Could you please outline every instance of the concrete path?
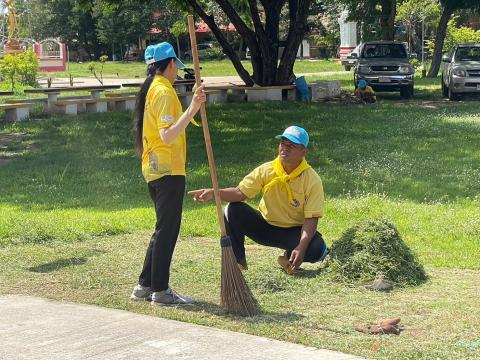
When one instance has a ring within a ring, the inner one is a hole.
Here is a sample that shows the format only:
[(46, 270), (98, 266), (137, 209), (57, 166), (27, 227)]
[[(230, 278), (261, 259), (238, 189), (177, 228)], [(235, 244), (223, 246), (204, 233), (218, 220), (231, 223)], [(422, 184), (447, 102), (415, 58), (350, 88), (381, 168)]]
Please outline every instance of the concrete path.
[[(201, 77), (206, 85), (229, 85), (233, 84), (240, 85), (244, 85), (244, 83), (239, 76), (220, 76), (216, 77)], [(103, 79), (105, 85), (120, 85), (123, 83), (129, 83), (141, 81), (143, 79), (137, 78), (107, 78), (109, 77)], [(74, 79), (74, 86), (97, 86), (101, 84), (95, 78), (79, 77)], [(297, 76), (305, 75), (306, 76), (326, 76), (344, 74), (346, 71), (333, 71), (331, 72), (322, 72), (297, 74)], [(55, 78), (52, 85), (54, 87), (69, 86), (69, 78)], [(46, 87), (46, 81), (40, 81), (41, 87)], [(135, 91), (134, 87), (131, 91)]]
[(191, 324), (100, 307), (57, 302), (33, 297), (8, 295), (0, 297), (0, 360), (19, 359), (58, 360), (81, 359), (175, 359), (213, 360), (262, 359), (288, 360), (297, 359), (352, 360), (360, 358), (328, 350), (320, 350), (305, 346)]

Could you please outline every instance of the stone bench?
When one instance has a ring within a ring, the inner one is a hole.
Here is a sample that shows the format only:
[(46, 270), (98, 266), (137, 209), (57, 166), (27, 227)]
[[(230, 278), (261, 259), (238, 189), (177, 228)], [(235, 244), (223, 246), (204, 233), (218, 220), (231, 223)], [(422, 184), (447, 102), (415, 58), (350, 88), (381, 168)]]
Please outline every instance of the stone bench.
[(51, 103), (52, 110), (55, 111), (70, 115), (77, 115), (78, 112), (88, 112), (92, 113), (105, 112), (108, 110), (107, 103), (109, 102), (108, 98), (90, 99), (75, 99), (58, 101)]
[(30, 115), (30, 110), (33, 104), (31, 103), (10, 103), (8, 104), (4, 104), (0, 105), (0, 110), (5, 110), (5, 120), (8, 122), (20, 121), (28, 119)]
[(287, 93), (290, 92), (286, 97), (287, 99), (294, 98), (295, 86), (293, 85), (286, 85), (284, 86), (264, 86), (244, 87), (245, 90), (247, 101), (263, 101), (267, 100), (274, 101), (283, 101), (283, 92), (286, 91)]
[(116, 95), (118, 96), (109, 96), (105, 98), (108, 102), (107, 108), (111, 111), (124, 111), (129, 110), (133, 111), (135, 107), (136, 101), (136, 97), (135, 95), (123, 96), (119, 96), (119, 94)]
[[(207, 103), (214, 103), (227, 102), (227, 94), (225, 90), (225, 92), (220, 90), (212, 90), (208, 89), (205, 91), (207, 98)], [(188, 107), (191, 102), (194, 93), (192, 92), (186, 92), (182, 93), (178, 93), (177, 95), (181, 103), (183, 108), (184, 108)]]

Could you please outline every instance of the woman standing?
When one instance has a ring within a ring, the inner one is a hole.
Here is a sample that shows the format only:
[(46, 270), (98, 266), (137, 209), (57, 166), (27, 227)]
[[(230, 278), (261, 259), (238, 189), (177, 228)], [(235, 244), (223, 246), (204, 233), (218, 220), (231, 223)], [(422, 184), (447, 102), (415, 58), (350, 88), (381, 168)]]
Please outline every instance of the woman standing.
[(170, 266), (180, 227), (185, 184), (186, 139), (185, 130), (189, 123), (194, 122), (193, 118), (207, 98), (201, 86), (197, 89), (187, 110), (183, 114), (179, 99), (173, 86), (179, 68), (183, 68), (184, 64), (178, 59), (171, 44), (165, 42), (149, 46), (144, 53), (147, 66), (147, 77), (138, 94), (134, 116), (134, 128), (137, 153), (142, 161), (142, 173), (148, 185), (149, 192), (154, 204), (156, 213), (156, 224), (155, 231), (148, 246), (138, 285), (133, 289), (131, 300), (147, 300), (156, 305), (168, 305), (191, 304), (192, 300), (177, 293), (169, 287)]

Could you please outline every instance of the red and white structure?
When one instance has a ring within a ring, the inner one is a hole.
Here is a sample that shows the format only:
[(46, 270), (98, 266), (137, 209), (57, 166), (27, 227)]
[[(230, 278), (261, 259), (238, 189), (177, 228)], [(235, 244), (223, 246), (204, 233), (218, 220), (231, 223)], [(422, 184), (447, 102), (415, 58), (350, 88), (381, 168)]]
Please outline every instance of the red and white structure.
[(354, 50), (357, 45), (357, 22), (347, 21), (348, 15), (349, 15), (347, 10), (343, 10), (340, 17), (338, 20), (340, 27), (340, 48), (339, 52), (340, 60), (342, 60)]
[(62, 43), (56, 39), (51, 39), (46, 39), (38, 43), (35, 43), (33, 47), (36, 54), (40, 61), (40, 71), (50, 72), (57, 71), (66, 71), (67, 53), (66, 44)]

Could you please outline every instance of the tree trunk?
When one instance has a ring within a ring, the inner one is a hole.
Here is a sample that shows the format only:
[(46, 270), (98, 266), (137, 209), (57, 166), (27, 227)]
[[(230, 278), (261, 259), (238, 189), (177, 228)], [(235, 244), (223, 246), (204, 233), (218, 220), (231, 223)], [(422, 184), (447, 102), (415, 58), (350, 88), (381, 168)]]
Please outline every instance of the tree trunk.
[(382, 38), (379, 40), (385, 40), (394, 41), (394, 24), (396, 13), (396, 0), (381, 0), (381, 19), (380, 17), (381, 34)]
[(180, 44), (179, 40), (179, 36), (176, 37), (177, 49), (177, 56), (180, 60), (182, 59), (181, 54)]
[(445, 37), (448, 23), (453, 13), (453, 9), (446, 6), (443, 10), (437, 29), (435, 40), (435, 45), (432, 60), (431, 66), (428, 73), (427, 77), (437, 77), (440, 66), (444, 42)]
[(310, 6), (311, 0), (289, 0), (289, 12), (290, 16), (289, 31), (287, 37), (287, 45), (282, 55), (278, 69), (276, 83), (282, 85), (291, 83), (293, 79), (293, 69), (299, 46), (305, 34), (308, 30), (307, 20), (308, 10)]

